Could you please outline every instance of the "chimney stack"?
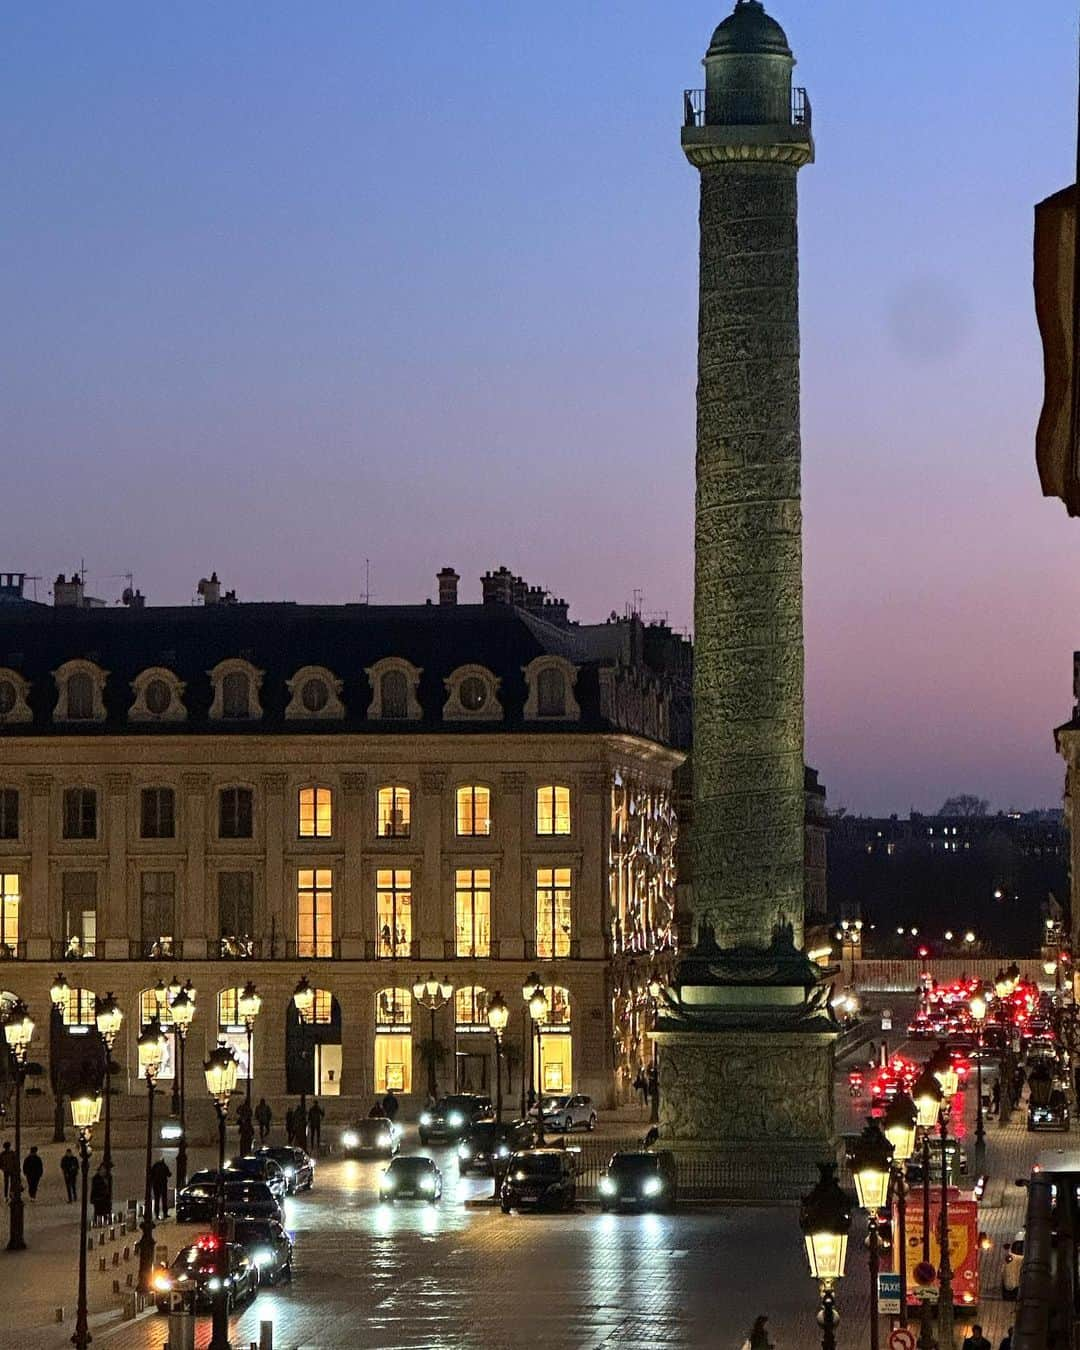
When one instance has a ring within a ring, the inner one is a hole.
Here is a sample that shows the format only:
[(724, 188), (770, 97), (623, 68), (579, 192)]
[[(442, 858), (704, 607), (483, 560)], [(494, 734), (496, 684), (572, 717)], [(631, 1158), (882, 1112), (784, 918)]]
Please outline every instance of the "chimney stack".
[(220, 603), (220, 583), (216, 571), (212, 571), (210, 578), (203, 578), (198, 581), (197, 592), (202, 598), (205, 606), (213, 606)]
[(485, 573), (482, 579), (483, 604), (511, 604), (512, 598), (512, 576), (506, 567), (500, 567), (497, 571)]
[(437, 575), (439, 602), (439, 606), (456, 606), (458, 602), (458, 585), (460, 578), (453, 567), (446, 566)]
[(83, 607), (84, 601), (84, 584), (78, 572), (73, 572), (70, 581), (66, 579), (63, 573), (58, 575), (54, 584), (54, 607)]

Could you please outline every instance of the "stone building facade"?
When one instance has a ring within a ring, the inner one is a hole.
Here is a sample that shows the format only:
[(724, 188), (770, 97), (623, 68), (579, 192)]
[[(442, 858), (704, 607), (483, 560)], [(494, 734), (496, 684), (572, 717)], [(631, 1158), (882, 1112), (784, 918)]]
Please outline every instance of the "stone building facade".
[[(204, 585), (205, 605), (188, 608), (90, 608), (76, 582), (56, 586), (57, 606), (22, 603), (9, 582), (0, 627), (0, 1003), (23, 998), (38, 1026), (33, 1053), (60, 1094), (101, 1050), (93, 1024), (94, 998), (112, 991), (127, 1015), (114, 1054), (120, 1091), (140, 1096), (135, 1039), (156, 1008), (154, 986), (175, 976), (195, 986), (197, 1011), (186, 1049), (188, 1093), (201, 1096), (201, 1060), (221, 1036), (231, 1040), (246, 1065), (246, 1037), (237, 1020), (236, 991), (252, 979), (263, 999), (253, 1038), (253, 1092), (270, 1098), (305, 1091), (352, 1099), (356, 1110), (390, 1087), (408, 1101), (425, 1095), (432, 1023), (411, 988), (431, 971), (454, 988), (433, 1024), (439, 1086), (494, 1090), (494, 1048), (485, 1018), (487, 997), (500, 990), (512, 1010), (507, 1039), (510, 1101), (520, 1092), (530, 1044), (522, 988), (529, 971), (539, 972), (550, 1002), (535, 1079), (548, 1090), (584, 1090), (605, 1104), (624, 1092), (647, 1049), (648, 981), (668, 968), (675, 943), (675, 819), (671, 781), (684, 756), (672, 741), (672, 681), (655, 657), (656, 639), (636, 618), (590, 627), (569, 622), (566, 607), (502, 569), (484, 578), (484, 604), (457, 604), (457, 576), (448, 568), (440, 577), (440, 603), (414, 606), (307, 606), (226, 602), (214, 577)], [(300, 1024), (290, 996), (303, 975), (318, 990), (312, 1023)], [(49, 989), (60, 970), (71, 988), (63, 1008), (50, 1012)]]

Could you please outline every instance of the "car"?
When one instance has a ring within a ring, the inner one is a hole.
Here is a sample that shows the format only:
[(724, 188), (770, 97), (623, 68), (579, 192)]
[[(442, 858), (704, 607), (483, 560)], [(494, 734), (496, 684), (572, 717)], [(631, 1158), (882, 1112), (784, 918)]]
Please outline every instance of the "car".
[(1025, 1230), (1021, 1229), (1016, 1234), (1013, 1240), (1006, 1249), (1002, 1268), (1001, 1283), (1002, 1298), (1007, 1301), (1017, 1300), (1023, 1262), (1025, 1241)]
[(397, 1199), (408, 1198), (425, 1200), (432, 1204), (438, 1202), (442, 1195), (442, 1174), (432, 1159), (422, 1155), (396, 1156), (381, 1174), (379, 1181), (379, 1197), (381, 1202), (393, 1205)]
[(494, 1113), (490, 1097), (486, 1095), (469, 1093), (449, 1096), (439, 1099), (434, 1108), (422, 1112), (418, 1120), (420, 1142), (425, 1145), (432, 1139), (456, 1141), (470, 1126), (480, 1120), (493, 1118)]
[(223, 1200), (223, 1214), (237, 1218), (270, 1219), (284, 1223), (284, 1200), (277, 1197), (267, 1183), (254, 1180), (226, 1181)]
[(401, 1129), (386, 1117), (367, 1117), (359, 1120), (343, 1131), (340, 1140), (343, 1156), (352, 1158), (369, 1157), (380, 1157), (391, 1158), (399, 1151)]
[(203, 1169), (192, 1173), (186, 1186), (180, 1190), (176, 1197), (176, 1220), (180, 1223), (209, 1223), (216, 1214), (217, 1200), (218, 1173), (216, 1169)]
[(599, 1182), (600, 1203), (603, 1213), (625, 1204), (652, 1209), (668, 1209), (676, 1203), (678, 1188), (676, 1161), (672, 1152), (660, 1151), (626, 1151), (613, 1154)]
[(226, 1309), (230, 1311), (243, 1302), (254, 1298), (259, 1286), (259, 1270), (241, 1245), (228, 1242), (212, 1234), (205, 1234), (181, 1250), (170, 1266), (156, 1272), (152, 1280), (159, 1311), (170, 1312), (171, 1294), (178, 1292), (188, 1296), (188, 1305), (194, 1309), (212, 1309), (216, 1297), (223, 1295)]
[(304, 1149), (290, 1146), (263, 1146), (257, 1150), (255, 1157), (266, 1157), (274, 1161), (283, 1171), (287, 1187), (287, 1193), (291, 1194), (304, 1190), (309, 1190), (313, 1187), (315, 1166), (315, 1161)]
[(232, 1239), (243, 1248), (258, 1270), (260, 1284), (276, 1284), (283, 1280), (292, 1281), (293, 1243), (282, 1224), (274, 1220), (240, 1218), (232, 1222)]
[(1050, 1091), (1048, 1100), (1044, 1103), (1029, 1103), (1027, 1126), (1029, 1132), (1041, 1130), (1058, 1130), (1066, 1132), (1070, 1131), (1070, 1116), (1066, 1093), (1059, 1086)]
[(521, 1151), (512, 1155), (500, 1192), (502, 1213), (527, 1207), (571, 1210), (576, 1202), (576, 1163), (574, 1154), (564, 1148), (538, 1148)]
[(578, 1126), (591, 1130), (595, 1129), (597, 1121), (596, 1110), (592, 1098), (582, 1094), (563, 1094), (556, 1096), (544, 1096), (541, 1104), (545, 1126), (568, 1133)]
[(225, 1171), (225, 1182), (250, 1179), (264, 1182), (279, 1201), (283, 1202), (289, 1190), (288, 1182), (282, 1167), (272, 1158), (265, 1154), (237, 1156), (227, 1164)]
[[(965, 1150), (956, 1140), (948, 1139), (945, 1146), (948, 1163), (948, 1179), (950, 1184), (958, 1184), (957, 1178), (967, 1175), (968, 1165)], [(930, 1155), (930, 1181), (940, 1183), (942, 1170), (942, 1152), (940, 1142), (936, 1139), (931, 1142)], [(910, 1185), (921, 1184), (923, 1179), (922, 1154), (917, 1152), (906, 1164), (906, 1175)]]
[(460, 1174), (465, 1175), (471, 1171), (492, 1172), (497, 1160), (508, 1160), (513, 1153), (534, 1146), (538, 1137), (538, 1127), (533, 1119), (502, 1123), (491, 1121), (478, 1121), (470, 1127), (460, 1141), (457, 1148), (458, 1165)]

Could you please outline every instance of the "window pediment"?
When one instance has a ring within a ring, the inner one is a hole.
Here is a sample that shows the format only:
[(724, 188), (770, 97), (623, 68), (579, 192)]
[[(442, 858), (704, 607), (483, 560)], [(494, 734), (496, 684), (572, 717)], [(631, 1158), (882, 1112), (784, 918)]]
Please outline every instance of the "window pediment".
[(87, 723), (104, 721), (106, 715), (103, 699), (103, 692), (108, 673), (91, 661), (78, 659), (66, 662), (53, 672), (58, 691), (58, 699), (53, 716), (55, 722), (70, 723)]
[(498, 697), (498, 691), (502, 681), (483, 665), (469, 664), (456, 668), (444, 682), (448, 693), (443, 709), (443, 719), (449, 721), (501, 721), (505, 713)]
[(287, 720), (342, 720), (345, 715), (345, 709), (341, 699), (342, 681), (329, 670), (321, 666), (309, 665), (302, 668), (285, 683), (291, 697), (284, 714)]
[(30, 684), (17, 672), (8, 668), (0, 668), (0, 727), (7, 725), (22, 724), (32, 721), (32, 712), (28, 703)]
[(172, 671), (163, 667), (153, 667), (141, 672), (131, 683), (134, 699), (128, 713), (128, 720), (134, 722), (163, 723), (186, 721), (187, 711), (183, 703), (183, 696), (186, 686)]

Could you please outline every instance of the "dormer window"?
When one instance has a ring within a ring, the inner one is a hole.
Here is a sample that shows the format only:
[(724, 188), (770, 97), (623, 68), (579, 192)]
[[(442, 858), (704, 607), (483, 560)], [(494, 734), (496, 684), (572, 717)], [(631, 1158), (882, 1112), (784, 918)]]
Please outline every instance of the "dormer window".
[(553, 720), (576, 721), (580, 720), (580, 709), (573, 692), (577, 677), (577, 667), (563, 658), (555, 655), (545, 655), (535, 659), (524, 668), (528, 691), (524, 712), (524, 720)]
[(258, 720), (262, 715), (259, 694), (263, 673), (243, 659), (233, 659), (220, 663), (209, 672), (214, 691), (210, 714), (211, 720), (236, 721)]
[(128, 713), (128, 720), (135, 722), (175, 722), (185, 720), (187, 714), (182, 700), (186, 685), (165, 667), (153, 667), (141, 672), (131, 684), (134, 699)]
[(27, 702), (27, 698), (30, 686), (26, 680), (15, 671), (0, 667), (0, 726), (32, 721), (32, 714)]
[(99, 722), (105, 719), (103, 691), (107, 673), (92, 662), (83, 660), (68, 661), (54, 673), (58, 691), (58, 699), (53, 718), (59, 722)]
[(444, 720), (471, 721), (502, 721), (503, 709), (498, 698), (499, 680), (485, 667), (478, 665), (466, 665), (456, 669), (445, 682), (448, 695), (443, 711)]
[(286, 684), (291, 698), (285, 710), (285, 717), (289, 720), (341, 720), (345, 715), (345, 710), (340, 698), (342, 683), (331, 671), (320, 666), (304, 666)]
[(420, 721), (422, 712), (417, 693), (421, 670), (402, 658), (383, 658), (366, 670), (373, 692), (373, 698), (368, 710), (368, 718), (372, 720), (395, 721)]

